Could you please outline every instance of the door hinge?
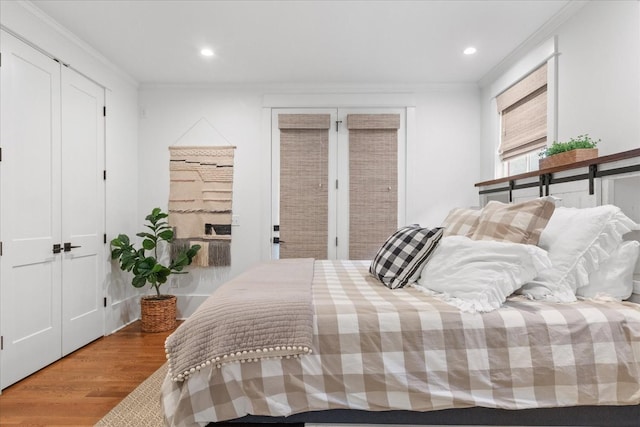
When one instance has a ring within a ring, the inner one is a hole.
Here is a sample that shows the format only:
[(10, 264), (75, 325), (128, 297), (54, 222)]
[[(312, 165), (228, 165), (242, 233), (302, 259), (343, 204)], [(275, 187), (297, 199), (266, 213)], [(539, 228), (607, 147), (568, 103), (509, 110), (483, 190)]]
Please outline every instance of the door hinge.
[(106, 180), (107, 178), (107, 174), (106, 170), (103, 170), (103, 180)]
[(2, 161), (2, 149), (0, 146), (0, 161)]
[(103, 106), (103, 116), (106, 117), (106, 106)]
[(3, 350), (3, 336), (0, 336), (0, 350)]
[(0, 240), (0, 256), (4, 255), (3, 254), (3, 244)]
[(336, 179), (335, 186), (336, 190), (337, 189), (339, 188), (339, 184), (338, 179)]
[(104, 233), (103, 238), (103, 243), (106, 244), (107, 242), (107, 235), (108, 234)]
[(342, 121), (340, 120), (336, 120), (336, 132), (339, 131), (339, 126), (341, 122), (342, 124)]
[(107, 307), (107, 297), (104, 297), (103, 302), (104, 307)]
[(338, 246), (338, 237), (336, 237), (335, 240), (335, 246)]

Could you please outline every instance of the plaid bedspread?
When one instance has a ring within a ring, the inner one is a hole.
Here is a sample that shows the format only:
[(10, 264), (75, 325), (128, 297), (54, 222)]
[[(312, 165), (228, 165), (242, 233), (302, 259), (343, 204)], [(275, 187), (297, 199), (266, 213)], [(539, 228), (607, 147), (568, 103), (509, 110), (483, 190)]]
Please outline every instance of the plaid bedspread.
[(162, 402), (167, 425), (188, 426), (237, 418), (248, 414), (282, 416), (307, 411), (346, 408), (380, 411), (394, 409), (424, 411), (475, 406), (513, 409), (585, 405), (640, 405), (640, 305), (629, 303), (580, 302), (565, 304), (531, 301), (518, 297), (510, 298), (502, 309), (482, 314), (468, 314), (410, 287), (391, 291), (368, 275), (368, 261), (316, 261), (313, 289), (315, 307), (313, 353), (297, 359), (274, 359), (248, 363), (237, 363), (203, 369), (181, 384), (166, 378), (162, 388)]

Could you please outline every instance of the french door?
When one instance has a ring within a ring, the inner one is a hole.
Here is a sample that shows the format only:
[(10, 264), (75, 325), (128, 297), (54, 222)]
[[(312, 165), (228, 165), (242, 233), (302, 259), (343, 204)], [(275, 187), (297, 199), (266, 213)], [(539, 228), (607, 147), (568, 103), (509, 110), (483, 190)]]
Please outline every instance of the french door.
[(0, 92), (2, 161), (0, 165), (0, 238), (2, 242), (2, 253), (0, 259), (0, 331), (2, 346), (0, 354), (0, 388), (6, 387), (102, 335), (104, 331), (102, 296), (104, 256), (103, 238), (104, 228), (104, 184), (102, 173), (104, 166), (104, 89), (3, 31), (0, 35), (3, 49), (2, 66), (0, 70)]
[(321, 259), (370, 259), (385, 240), (405, 219), (405, 109), (344, 109), (326, 108), (321, 109), (273, 109), (272, 114), (272, 147), (274, 243), (273, 258), (310, 257)]

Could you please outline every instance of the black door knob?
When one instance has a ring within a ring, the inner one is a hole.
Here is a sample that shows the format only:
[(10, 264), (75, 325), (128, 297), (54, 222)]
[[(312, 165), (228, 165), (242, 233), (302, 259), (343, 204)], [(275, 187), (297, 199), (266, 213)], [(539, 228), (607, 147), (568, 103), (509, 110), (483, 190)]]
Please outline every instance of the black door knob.
[(82, 246), (74, 246), (69, 242), (65, 243), (64, 244), (64, 251), (67, 252), (68, 252), (75, 248), (79, 248)]

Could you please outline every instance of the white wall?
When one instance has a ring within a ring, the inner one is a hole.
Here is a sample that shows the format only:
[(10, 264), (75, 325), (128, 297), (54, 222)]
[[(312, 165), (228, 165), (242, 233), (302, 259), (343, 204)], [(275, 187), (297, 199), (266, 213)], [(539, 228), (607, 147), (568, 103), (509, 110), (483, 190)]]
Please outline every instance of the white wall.
[[(261, 206), (261, 193), (269, 190), (260, 175), (265, 160), (269, 162), (268, 149), (266, 158), (261, 155), (261, 143), (262, 98), (260, 93), (239, 91), (218, 91), (207, 88), (169, 88), (149, 89), (141, 88), (139, 95), (140, 110), (139, 131), (139, 159), (138, 168), (139, 190), (138, 208), (141, 219), (155, 207), (159, 207), (166, 211), (169, 197), (169, 145), (227, 145), (228, 141), (235, 147), (233, 213), (239, 217), (239, 225), (232, 228), (232, 268), (201, 268), (189, 267), (189, 274), (182, 276), (173, 276), (170, 293), (178, 296), (178, 317), (186, 317), (223, 281), (243, 271), (260, 260), (260, 224), (263, 215), (270, 215), (270, 208)], [(184, 134), (195, 125), (192, 133)], [(216, 127), (211, 130), (207, 121)]]
[[(137, 218), (137, 129), (137, 85), (135, 81), (118, 70), (84, 43), (78, 40), (29, 3), (0, 1), (0, 24), (9, 31), (61, 60), (106, 88), (106, 104), (109, 112), (106, 121), (106, 164), (109, 175), (106, 188), (106, 231), (109, 239), (119, 232), (133, 232)], [(134, 290), (118, 270), (111, 274), (111, 264), (108, 260), (108, 245), (105, 245), (105, 259), (107, 275), (105, 279), (105, 295), (108, 299), (109, 305), (106, 312), (105, 333), (109, 333), (127, 323), (137, 318), (139, 310)]]
[[(598, 147), (601, 156), (640, 147), (640, 10), (640, 3), (636, 1), (592, 1), (587, 3), (570, 18), (547, 34), (547, 38), (556, 38), (558, 50), (557, 63), (557, 140), (564, 141), (581, 134), (587, 133), (593, 138), (603, 140)], [(498, 138), (498, 120), (493, 100), (500, 82), (515, 74), (523, 64), (540, 54), (540, 47), (519, 52), (511, 56), (512, 66), (501, 75), (487, 81), (483, 78), (482, 95), (481, 180), (494, 179)]]
[[(190, 269), (190, 274), (181, 277), (170, 292), (179, 296), (179, 316), (187, 316), (223, 281), (238, 274), (254, 264), (268, 258), (268, 251), (261, 250), (271, 235), (267, 218), (271, 216), (270, 149), (270, 121), (265, 119), (266, 90), (258, 88), (243, 89), (231, 88), (150, 86), (140, 88), (139, 99), (141, 116), (139, 124), (139, 211), (141, 216), (155, 207), (167, 208), (169, 192), (168, 147), (172, 145), (215, 145), (229, 142), (236, 146), (234, 176), (233, 213), (239, 217), (239, 224), (232, 229), (232, 265), (230, 269)], [(473, 185), (479, 179), (479, 134), (480, 130), (479, 93), (475, 85), (446, 85), (416, 90), (411, 97), (414, 101), (415, 129), (407, 147), (407, 222), (438, 226), (451, 207), (477, 205), (477, 192)], [(295, 99), (295, 108), (305, 104), (305, 98), (317, 108), (319, 97), (326, 107), (343, 106), (346, 98), (372, 99), (371, 93), (357, 96), (344, 87), (341, 94), (310, 89), (315, 95), (293, 94), (282, 96), (267, 94), (269, 99)], [(218, 130), (208, 130), (204, 120), (181, 139), (183, 134), (203, 117)], [(383, 99), (384, 95), (376, 94), (375, 100)]]
[(478, 206), (478, 193), (474, 185), (480, 179), (480, 164), (478, 160), (480, 155), (480, 93), (476, 85), (460, 86), (439, 86), (429, 90), (416, 93), (416, 138), (407, 146), (407, 223), (414, 222), (429, 226), (438, 226), (453, 207)]
[(587, 132), (591, 137), (603, 139), (598, 148), (600, 154), (604, 155), (640, 147), (640, 100), (637, 95), (640, 88), (640, 21), (638, 13), (640, 3), (636, 1), (597, 1), (588, 4), (577, 15), (558, 30), (558, 46), (560, 53), (558, 60), (559, 79), (558, 90), (558, 138), (562, 141)]

